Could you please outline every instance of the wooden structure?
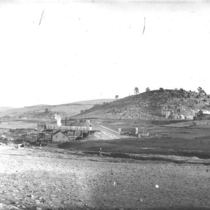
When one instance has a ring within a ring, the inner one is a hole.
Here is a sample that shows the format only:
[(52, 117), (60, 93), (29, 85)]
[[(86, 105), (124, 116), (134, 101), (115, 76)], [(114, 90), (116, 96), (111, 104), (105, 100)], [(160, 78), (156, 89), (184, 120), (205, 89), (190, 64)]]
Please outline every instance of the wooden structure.
[[(82, 139), (85, 135), (87, 135), (91, 133), (97, 132), (99, 130), (93, 130), (91, 126), (65, 126), (49, 125), (45, 123), (38, 123), (37, 126), (37, 140), (41, 145), (42, 143), (46, 144), (53, 141), (54, 142), (74, 141), (78, 138), (78, 137)], [(56, 136), (55, 137), (55, 132), (58, 135)]]
[(118, 131), (120, 134), (121, 135), (125, 135), (140, 136), (149, 136), (149, 131), (148, 133), (147, 129), (142, 127), (143, 128), (135, 127), (127, 127), (123, 128), (119, 128)]
[(210, 114), (206, 114), (202, 112), (204, 111), (201, 110), (197, 112), (194, 117), (194, 120), (210, 120)]
[(59, 143), (63, 142), (67, 142), (69, 139), (67, 135), (64, 134), (66, 133), (64, 133), (60, 130), (57, 131), (52, 134), (52, 142), (61, 142)]

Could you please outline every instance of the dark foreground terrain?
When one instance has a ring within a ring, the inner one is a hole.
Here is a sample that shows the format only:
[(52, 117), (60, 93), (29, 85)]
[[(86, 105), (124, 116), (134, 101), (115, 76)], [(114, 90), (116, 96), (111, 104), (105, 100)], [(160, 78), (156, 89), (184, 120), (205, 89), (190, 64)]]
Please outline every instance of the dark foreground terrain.
[[(133, 135), (128, 136), (116, 135), (114, 139), (100, 139), (92, 140), (91, 137), (87, 140), (73, 142), (69, 142), (59, 145), (59, 147), (68, 150), (72, 151), (76, 151), (80, 150), (86, 153), (97, 153), (100, 149), (104, 156), (108, 154), (112, 156), (122, 157), (126, 155), (130, 156), (131, 154), (142, 155), (153, 155), (175, 156), (192, 157), (204, 159), (210, 159), (210, 121), (205, 121), (188, 121), (178, 122), (170, 124), (160, 125), (144, 125), (145, 129), (149, 134), (147, 137), (145, 136), (139, 138)], [(116, 131), (118, 130), (117, 126), (120, 127), (125, 127), (127, 126), (126, 130), (133, 129), (134, 131), (134, 126), (129, 128), (129, 123), (121, 122), (117, 124), (116, 122), (110, 123), (101, 123), (103, 126), (97, 128), (102, 131), (104, 128), (104, 125), (109, 129)], [(136, 125), (140, 129), (144, 126)], [(110, 130), (106, 130), (106, 133), (110, 132)]]
[(28, 209), (32, 210), (55, 209), (137, 209), (203, 209), (209, 209), (210, 205), (210, 165), (182, 163), (179, 164), (170, 162), (158, 161), (146, 161), (94, 156), (77, 155), (61, 149), (47, 148), (38, 149), (38, 148), (18, 149), (6, 146), (0, 146), (0, 209)]

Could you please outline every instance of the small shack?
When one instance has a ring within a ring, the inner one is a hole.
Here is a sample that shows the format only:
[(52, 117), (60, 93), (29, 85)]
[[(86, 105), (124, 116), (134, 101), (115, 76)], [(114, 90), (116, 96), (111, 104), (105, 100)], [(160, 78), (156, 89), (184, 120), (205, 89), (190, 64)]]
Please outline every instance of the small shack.
[(139, 128), (141, 127), (127, 127), (125, 128), (119, 128), (119, 133), (122, 135), (129, 135), (141, 137), (142, 136), (149, 136), (149, 133), (147, 129), (143, 127)]
[(52, 142), (67, 142), (69, 140), (68, 136), (64, 134), (61, 130), (59, 130), (55, 132), (52, 134)]
[(210, 120), (210, 114), (206, 113), (205, 113), (201, 110), (200, 110), (195, 114), (194, 119), (195, 120)]

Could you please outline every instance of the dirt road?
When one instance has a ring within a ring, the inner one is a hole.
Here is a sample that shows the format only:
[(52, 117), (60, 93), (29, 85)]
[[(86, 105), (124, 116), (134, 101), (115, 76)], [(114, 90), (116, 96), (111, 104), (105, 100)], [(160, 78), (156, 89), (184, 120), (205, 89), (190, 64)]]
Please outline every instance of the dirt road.
[(107, 127), (103, 125), (97, 124), (93, 124), (93, 129), (98, 130), (100, 130), (100, 132), (96, 132), (94, 135), (95, 140), (96, 139), (105, 140), (118, 139), (122, 138), (126, 138), (127, 136), (120, 135), (120, 133)]
[(95, 137), (98, 139), (110, 140), (111, 139), (119, 139), (124, 137), (120, 135), (119, 132), (117, 132), (106, 127), (101, 125), (99, 125), (98, 127), (98, 131), (99, 129), (100, 131), (99, 133), (95, 133)]
[(92, 156), (87, 156), (69, 155), (64, 150), (54, 149), (23, 149), (19, 150), (0, 146), (0, 209), (12, 209), (12, 206), (21, 209), (39, 210), (46, 209), (132, 209), (209, 209), (210, 205), (210, 166), (205, 165), (179, 164), (160, 162), (140, 161), (136, 161), (128, 163), (122, 159), (115, 159)]

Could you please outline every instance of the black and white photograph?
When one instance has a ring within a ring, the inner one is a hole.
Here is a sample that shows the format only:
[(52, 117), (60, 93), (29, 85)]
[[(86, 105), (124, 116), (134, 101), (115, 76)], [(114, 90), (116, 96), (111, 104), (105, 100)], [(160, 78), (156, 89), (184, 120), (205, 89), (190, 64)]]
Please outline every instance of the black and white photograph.
[(192, 210), (210, 210), (210, 29), (210, 2), (206, 0), (0, 0), (0, 173), (0, 210)]

